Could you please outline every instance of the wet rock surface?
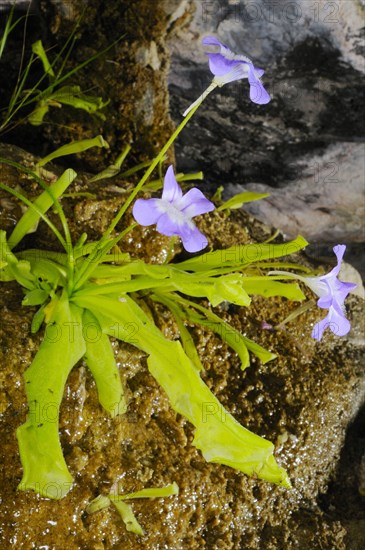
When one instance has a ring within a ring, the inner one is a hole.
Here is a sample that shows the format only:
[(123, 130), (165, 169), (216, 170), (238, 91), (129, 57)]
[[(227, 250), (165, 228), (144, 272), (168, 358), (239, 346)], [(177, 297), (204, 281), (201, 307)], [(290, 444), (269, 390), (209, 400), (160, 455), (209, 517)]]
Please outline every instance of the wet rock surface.
[[(334, 548), (348, 550), (360, 550), (364, 543), (362, 526), (365, 520), (365, 513), (359, 490), (364, 436), (361, 426), (365, 393), (363, 303), (360, 298), (350, 297), (348, 306), (353, 328), (348, 338), (337, 339), (329, 332), (320, 344), (310, 338), (311, 328), (324, 314), (318, 308), (311, 309), (290, 323), (279, 326), (298, 305), (280, 298), (254, 299), (251, 308), (219, 307), (214, 310), (248, 336), (278, 354), (278, 358), (263, 366), (253, 358), (249, 368), (242, 372), (238, 358), (218, 337), (205, 329), (190, 327), (205, 368), (203, 378), (222, 403), (242, 425), (275, 443), (277, 460), (288, 470), (294, 489), (288, 490), (248, 477), (225, 466), (207, 463), (192, 445), (193, 427), (172, 410), (165, 395), (148, 371), (144, 354), (131, 346), (115, 341), (113, 347), (128, 401), (128, 413), (113, 420), (105, 415), (98, 403), (95, 385), (86, 366), (81, 362), (74, 368), (67, 382), (61, 409), (60, 434), (66, 461), (75, 479), (74, 487), (62, 501), (47, 500), (29, 492), (18, 492), (16, 488), (21, 478), (21, 465), (14, 431), (25, 419), (27, 409), (22, 375), (37, 351), (42, 334), (30, 335), (30, 323), (35, 310), (21, 307), (22, 291), (12, 283), (2, 284), (0, 322), (2, 392), (0, 401), (2, 517), (0, 525), (0, 539), (4, 548), (30, 548), (39, 547), (81, 549), (189, 548), (260, 549)], [(145, 531), (143, 538), (128, 533), (116, 511), (110, 508), (91, 515), (84, 513), (88, 502), (100, 494), (108, 494), (113, 488), (125, 493), (151, 486), (163, 486), (174, 481), (180, 486), (179, 497), (132, 502), (133, 509)], [(244, 212), (234, 212), (228, 220), (223, 213), (213, 212), (199, 221), (199, 226), (208, 236), (210, 245), (224, 248), (234, 244), (262, 241), (272, 234), (271, 229)], [(116, 178), (93, 203), (95, 236), (110, 215), (110, 200), (121, 201), (116, 189), (126, 185)], [(134, 251), (132, 241), (127, 246), (132, 255), (142, 254), (147, 261), (163, 261), (167, 242), (152, 230), (147, 230), (143, 249)], [(63, 199), (62, 204), (69, 217), (74, 238), (90, 228), (90, 216), (72, 216), (72, 210), (80, 212), (72, 199)], [(154, 310), (154, 316), (162, 331), (170, 338), (178, 338), (178, 330), (169, 314), (160, 306)], [(88, 174), (80, 174), (70, 191), (95, 191), (95, 187), (87, 184)], [(44, 230), (40, 225), (37, 233), (29, 236), (28, 246), (46, 246)], [(8, 156), (21, 154), (19, 149), (5, 148)], [(92, 208), (91, 199), (82, 203), (85, 212)], [(13, 174), (10, 185), (17, 185), (21, 179)], [(292, 260), (309, 263), (303, 255)], [(29, 154), (26, 163), (35, 162)], [(274, 328), (263, 328), (263, 321)]]
[(247, 81), (238, 81), (215, 91), (203, 104), (175, 147), (180, 170), (203, 169), (207, 186), (225, 185), (227, 198), (242, 189), (273, 191), (271, 198), (247, 207), (261, 221), (280, 227), (289, 235), (300, 230), (312, 243), (347, 244), (352, 258), (365, 278), (364, 179), (364, 76), (365, 68), (363, 35), (364, 3), (360, 0), (337, 2), (318, 1), (274, 2), (242, 0), (236, 1), (220, 0), (204, 1), (192, 0), (186, 6), (186, 14), (190, 13), (191, 22), (171, 38), (172, 59), (169, 79), (173, 120), (179, 122), (183, 111), (207, 88), (212, 78), (201, 43), (202, 35), (214, 35), (237, 53), (248, 55), (257, 66), (265, 69), (263, 81), (273, 100), (267, 105), (256, 105), (250, 102)]

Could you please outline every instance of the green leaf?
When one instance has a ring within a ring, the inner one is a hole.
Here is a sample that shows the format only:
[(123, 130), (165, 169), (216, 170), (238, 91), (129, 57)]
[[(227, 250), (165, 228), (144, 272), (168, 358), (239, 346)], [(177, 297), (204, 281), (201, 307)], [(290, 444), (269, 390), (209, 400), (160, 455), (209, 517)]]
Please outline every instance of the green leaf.
[(42, 304), (47, 300), (49, 293), (45, 290), (39, 289), (36, 289), (32, 290), (27, 293), (22, 301), (22, 305), (27, 306), (41, 305)]
[(159, 342), (154, 352), (150, 354), (147, 362), (151, 373), (166, 392), (175, 411), (189, 419), (196, 428), (193, 444), (200, 449), (206, 460), (221, 463), (240, 470), (249, 475), (256, 475), (260, 478), (290, 488), (290, 483), (284, 470), (278, 467), (273, 456), (274, 446), (269, 442), (243, 428), (220, 404), (200, 378), (196, 370), (183, 352), (179, 342)]
[(110, 494), (107, 496), (100, 495), (91, 501), (86, 508), (86, 513), (91, 514), (109, 507), (111, 503), (115, 506), (125, 524), (127, 531), (129, 531), (142, 536), (144, 533), (142, 528), (136, 519), (130, 505), (124, 502), (125, 500), (143, 498), (162, 498), (180, 494), (179, 493), (179, 487), (174, 481), (173, 483), (161, 488), (148, 488), (132, 493), (121, 495)]
[[(49, 162), (57, 158), (74, 154), (82, 152), (87, 150), (93, 147), (100, 147), (109, 148), (108, 144), (101, 135), (99, 135), (91, 139), (76, 140), (62, 146), (48, 155), (42, 159), (37, 163), (37, 167), (39, 168), (43, 166)], [(76, 174), (74, 171), (75, 176), (76, 178)]]
[(264, 277), (260, 276), (258, 277), (243, 277), (242, 284), (247, 293), (251, 295), (260, 295), (265, 297), (282, 296), (294, 301), (301, 301), (306, 298), (302, 291), (297, 283), (292, 284), (282, 283), (278, 281), (272, 280), (272, 277)]
[(236, 305), (245, 306), (250, 305), (251, 300), (242, 284), (243, 276), (239, 274), (235, 273), (234, 274), (213, 278), (214, 284), (211, 292), (207, 296), (213, 307), (218, 306), (222, 301), (227, 301)]
[(138, 535), (144, 535), (144, 532), (141, 526), (138, 522), (134, 514), (130, 505), (124, 502), (116, 501), (112, 503), (118, 511), (124, 523), (127, 530), (128, 531)]
[(45, 51), (41, 40), (38, 40), (32, 44), (32, 49), (33, 53), (37, 55), (40, 59), (43, 65), (44, 71), (50, 78), (52, 81), (55, 77), (55, 74), (49, 61)]
[(113, 417), (126, 412), (127, 408), (119, 372), (115, 361), (113, 349), (108, 337), (103, 332), (95, 316), (90, 312), (85, 310), (83, 314), (83, 332), (86, 345), (86, 353), (84, 358), (94, 378), (97, 387), (99, 402), (108, 413)]
[(0, 39), (0, 60), (2, 56), (8, 39), (10, 34), (13, 30), (24, 18), (24, 16), (22, 16), (15, 20), (14, 23), (12, 22), (14, 14), (15, 8), (15, 3), (13, 3), (8, 14), (3, 34)]
[(164, 285), (165, 291), (177, 290), (189, 296), (198, 297), (206, 297), (214, 307), (225, 301), (227, 301), (237, 305), (246, 306), (250, 304), (251, 300), (247, 293), (244, 289), (242, 283), (243, 276), (239, 273), (235, 273), (218, 277), (211, 277), (201, 274), (189, 273), (175, 269), (170, 271), (170, 278), (158, 285), (151, 282), (150, 288), (156, 288)]
[(30, 124), (34, 126), (40, 126), (43, 122), (44, 117), (48, 113), (49, 109), (50, 106), (48, 102), (44, 100), (40, 100), (37, 104), (36, 108), (27, 116), (27, 119)]
[(32, 202), (38, 211), (31, 207), (28, 207), (26, 211), (18, 222), (9, 239), (12, 249), (21, 241), (23, 237), (31, 231), (38, 222), (40, 218), (40, 213), (44, 214), (53, 204), (55, 199), (61, 196), (65, 189), (73, 182), (77, 175), (72, 169), (67, 169), (66, 171), (39, 196)]
[(289, 255), (294, 253), (302, 249), (308, 245), (307, 241), (299, 235), (295, 240), (281, 244), (261, 244), (237, 245), (224, 250), (213, 251), (173, 265), (177, 268), (183, 270), (201, 272), (211, 269), (228, 268), (241, 268), (252, 263)]
[(71, 369), (84, 354), (86, 349), (82, 333), (81, 310), (73, 304), (69, 304), (65, 294), (59, 299), (54, 299), (50, 309), (52, 311), (42, 343), (30, 367), (25, 371), (24, 378), (29, 410), (26, 422), (17, 429), (17, 435), (23, 471), (23, 477), (18, 487), (21, 491), (31, 489), (48, 498), (59, 499), (66, 495), (70, 489), (73, 481), (64, 459), (59, 439), (58, 424), (59, 411), (66, 381)]
[(228, 323), (218, 318), (215, 320), (204, 319), (202, 316), (192, 312), (187, 312), (188, 319), (194, 323), (207, 327), (214, 332), (219, 335), (221, 339), (229, 345), (238, 355), (241, 361), (241, 370), (247, 368), (250, 364), (249, 354), (242, 335)]
[(49, 97), (50, 100), (74, 107), (75, 108), (84, 110), (89, 113), (95, 114), (104, 121), (106, 116), (98, 112), (108, 104), (110, 100), (104, 102), (101, 97), (89, 96), (81, 92), (80, 86), (65, 86), (59, 89), (51, 95)]
[(31, 267), (29, 262), (25, 260), (18, 260), (15, 255), (11, 251), (6, 238), (6, 232), (0, 229), (0, 262), (2, 266), (0, 270), (0, 281), (9, 281), (16, 280), (20, 285), (29, 290), (33, 290), (37, 286), (35, 277), (31, 272)]
[(222, 200), (222, 194), (224, 190), (224, 186), (219, 186), (215, 192), (212, 198), (213, 203), (214, 202), (216, 201), (218, 202)]
[(216, 209), (219, 211), (230, 209), (236, 209), (241, 208), (244, 203), (260, 200), (271, 195), (268, 193), (263, 194), (247, 191), (249, 192), (243, 192), (234, 196), (225, 202)]
[[(260, 359), (263, 364), (276, 358), (276, 355), (268, 351), (248, 338), (244, 336), (230, 325), (224, 321), (217, 315), (208, 309), (194, 302), (176, 296), (175, 300), (181, 303), (186, 309), (187, 318), (198, 324), (202, 324), (210, 328), (220, 336), (228, 345), (234, 349), (241, 359), (242, 364), (241, 366), (242, 370), (249, 365), (247, 354), (247, 350), (251, 351)], [(205, 316), (202, 317), (193, 310), (197, 310)]]
[(131, 150), (131, 146), (127, 145), (121, 154), (117, 158), (114, 163), (110, 165), (105, 169), (91, 178), (90, 178), (89, 182), (95, 182), (104, 179), (115, 177), (120, 171), (122, 165), (125, 159)]
[(179, 488), (176, 482), (175, 482), (164, 487), (158, 488), (153, 487), (149, 488), (146, 488), (136, 492), (126, 494), (118, 495), (109, 494), (109, 497), (112, 502), (116, 502), (125, 500), (143, 498), (162, 498), (179, 494)]
[(269, 361), (274, 360), (277, 356), (277, 355), (267, 350), (255, 342), (241, 334), (241, 338), (245, 345), (246, 345), (247, 349), (259, 358), (263, 364), (265, 364)]
[(44, 305), (40, 307), (36, 313), (34, 314), (31, 325), (31, 332), (32, 334), (36, 334), (39, 330), (45, 318), (45, 309), (46, 305), (44, 303)]
[[(289, 488), (290, 482), (285, 471), (277, 465), (273, 456), (274, 447), (272, 443), (252, 433), (243, 427), (225, 410), (200, 377), (196, 369), (184, 352), (179, 341), (167, 341), (161, 333), (137, 304), (126, 295), (116, 297), (99, 296), (72, 298), (79, 307), (90, 309), (97, 318), (105, 332), (122, 340), (127, 341), (149, 354), (147, 361), (150, 372), (166, 392), (175, 411), (184, 416), (196, 427), (194, 445), (201, 450), (206, 460), (228, 465), (244, 472)], [(136, 326), (132, 337), (128, 328), (132, 325)]]
[(161, 303), (168, 307), (174, 317), (179, 330), (181, 340), (184, 351), (198, 371), (204, 370), (203, 366), (191, 335), (183, 322), (187, 319), (186, 313), (179, 306), (173, 298), (171, 294), (169, 298), (164, 294), (155, 294), (151, 296), (153, 300)]
[(92, 514), (99, 511), (109, 507), (111, 503), (111, 500), (106, 496), (102, 495), (98, 495), (98, 497), (97, 497), (90, 502), (87, 506), (85, 511), (89, 514)]

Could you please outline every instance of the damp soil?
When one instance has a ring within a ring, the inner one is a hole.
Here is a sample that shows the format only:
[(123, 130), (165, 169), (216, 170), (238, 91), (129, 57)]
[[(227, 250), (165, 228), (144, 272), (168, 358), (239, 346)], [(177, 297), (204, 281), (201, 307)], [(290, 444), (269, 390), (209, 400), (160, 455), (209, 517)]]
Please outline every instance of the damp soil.
[[(253, 357), (249, 367), (242, 373), (237, 355), (216, 335), (203, 328), (189, 326), (204, 367), (203, 378), (224, 406), (244, 426), (274, 443), (276, 460), (288, 471), (293, 487), (290, 491), (250, 477), (225, 466), (207, 463), (192, 445), (194, 430), (189, 422), (173, 411), (164, 392), (149, 373), (145, 354), (131, 346), (114, 340), (113, 347), (128, 402), (127, 414), (111, 420), (99, 406), (94, 381), (82, 360), (73, 368), (66, 385), (60, 415), (60, 436), (65, 459), (75, 481), (70, 493), (60, 501), (43, 498), (32, 492), (17, 491), (22, 472), (15, 432), (27, 415), (23, 375), (37, 351), (43, 334), (31, 335), (30, 324), (35, 310), (21, 307), (22, 292), (16, 284), (3, 282), (0, 297), (0, 359), (1, 363), (0, 424), (1, 503), (0, 538), (2, 548), (31, 548), (98, 550), (170, 549), (263, 549), (268, 550), (308, 548), (359, 550), (364, 547), (365, 509), (359, 491), (365, 435), (363, 430), (365, 382), (361, 298), (350, 297), (348, 307), (353, 329), (348, 338), (337, 339), (329, 332), (319, 344), (310, 337), (312, 327), (324, 314), (315, 307), (280, 328), (280, 324), (299, 305), (280, 298), (254, 298), (249, 309), (223, 304), (213, 310), (247, 336), (277, 354), (277, 358), (264, 366)], [(61, 199), (75, 240), (85, 230), (91, 239), (97, 238), (125, 198), (126, 182), (115, 179), (92, 185), (88, 183), (88, 174), (80, 174), (70, 191), (96, 193), (96, 198)], [(229, 217), (216, 211), (197, 221), (214, 248), (262, 241), (271, 236), (273, 231), (242, 211), (233, 211)], [(109, 508), (90, 515), (85, 512), (88, 503), (99, 494), (107, 494), (112, 490), (127, 493), (150, 487), (164, 486), (175, 481), (180, 488), (179, 495), (163, 499), (131, 501), (134, 512), (145, 533), (143, 537), (129, 533), (116, 510)], [(166, 259), (169, 241), (151, 229), (140, 229), (132, 234), (123, 249), (150, 262), (159, 263)], [(20, 205), (13, 199), (0, 194), (0, 222), (9, 232), (21, 213)], [(2, 165), (2, 178), (10, 185), (19, 187), (31, 197), (40, 191), (15, 169)], [(178, 339), (178, 329), (170, 315), (161, 305), (152, 309), (156, 323), (168, 338)], [(35, 233), (28, 236), (27, 247), (41, 247), (56, 250), (57, 246), (42, 223)], [(34, 166), (34, 158), (12, 146), (1, 146), (0, 155)], [(296, 255), (291, 261), (308, 264), (309, 260), (303, 255)], [(184, 257), (181, 248), (177, 245), (174, 259)], [(50, 166), (49, 178), (60, 170)]]

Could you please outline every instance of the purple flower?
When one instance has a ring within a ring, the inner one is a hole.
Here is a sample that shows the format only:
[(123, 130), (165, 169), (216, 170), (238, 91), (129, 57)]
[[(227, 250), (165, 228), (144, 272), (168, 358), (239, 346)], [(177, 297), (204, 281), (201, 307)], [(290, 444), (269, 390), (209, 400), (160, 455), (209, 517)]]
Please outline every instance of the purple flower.
[(337, 266), (332, 269), (328, 274), (320, 277), (305, 277), (301, 278), (319, 297), (317, 304), (320, 308), (329, 309), (327, 316), (314, 326), (312, 333), (312, 337), (320, 341), (324, 331), (328, 326), (333, 333), (339, 336), (347, 335), (351, 327), (345, 315), (344, 301), (347, 296), (357, 285), (340, 281), (337, 277), (341, 267), (342, 259), (346, 249), (346, 245), (336, 245), (333, 249), (337, 257)]
[(264, 88), (259, 78), (264, 74), (264, 70), (255, 67), (250, 59), (241, 55), (236, 55), (226, 46), (219, 42), (216, 38), (210, 36), (203, 38), (203, 45), (211, 46), (213, 51), (207, 52), (209, 59), (209, 64), (211, 72), (215, 75), (215, 81), (220, 86), (233, 81), (248, 78), (250, 86), (250, 98), (252, 102), (259, 104), (266, 104), (272, 99)]
[(206, 198), (201, 191), (196, 188), (190, 189), (184, 196), (175, 178), (173, 167), (169, 166), (164, 179), (164, 185), (161, 199), (138, 199), (135, 203), (133, 209), (133, 215), (137, 222), (143, 226), (148, 226), (153, 224), (157, 224), (156, 230), (160, 233), (167, 236), (179, 236), (182, 240), (184, 248), (189, 252), (196, 252), (202, 250), (207, 246), (208, 242), (205, 236), (200, 232), (192, 221), (192, 217), (212, 211), (215, 207), (213, 203)]

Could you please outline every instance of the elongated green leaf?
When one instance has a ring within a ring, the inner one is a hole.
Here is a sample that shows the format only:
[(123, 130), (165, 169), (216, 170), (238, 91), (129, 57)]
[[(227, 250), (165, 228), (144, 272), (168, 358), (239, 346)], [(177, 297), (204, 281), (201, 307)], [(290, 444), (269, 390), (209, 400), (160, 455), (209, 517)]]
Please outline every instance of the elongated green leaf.
[(54, 202), (54, 199), (60, 197), (64, 191), (73, 181), (77, 175), (72, 169), (67, 169), (55, 182), (50, 185), (49, 189), (45, 190), (33, 203), (37, 208), (39, 212), (38, 212), (31, 207), (29, 207), (18, 222), (9, 239), (12, 248), (16, 246), (21, 240), (38, 222), (40, 218), (39, 211), (43, 214), (51, 207)]
[(277, 355), (267, 350), (252, 340), (246, 337), (241, 334), (241, 338), (244, 343), (249, 351), (258, 357), (261, 361), (264, 364), (276, 358), (278, 356)]
[(80, 109), (84, 110), (89, 113), (96, 114), (105, 121), (105, 115), (98, 112), (108, 104), (110, 100), (104, 102), (101, 97), (87, 95), (82, 92), (79, 86), (74, 86), (65, 86), (52, 93), (49, 97), (50, 100), (54, 101)]
[(190, 259), (175, 265), (176, 268), (184, 270), (200, 272), (223, 267), (239, 268), (255, 262), (286, 256), (295, 253), (308, 245), (307, 241), (299, 235), (295, 240), (281, 244), (260, 244), (240, 245), (234, 246), (224, 250), (213, 251)]
[(100, 495), (91, 501), (86, 508), (86, 513), (91, 514), (97, 512), (106, 508), (113, 504), (116, 508), (125, 524), (127, 530), (139, 535), (144, 535), (142, 528), (136, 519), (130, 506), (124, 502), (126, 500), (144, 498), (162, 498), (180, 494), (179, 493), (179, 487), (174, 481), (173, 483), (161, 488), (148, 488), (132, 493), (122, 495), (110, 494), (107, 496)]
[(12, 21), (14, 14), (15, 4), (13, 4), (8, 14), (3, 34), (0, 38), (0, 60), (1, 58), (6, 44), (9, 36), (11, 32), (15, 27), (23, 18), (23, 17), (18, 18), (13, 24)]
[[(108, 144), (101, 135), (94, 137), (96, 138), (73, 141), (69, 143), (62, 146), (45, 157), (38, 162), (37, 165), (38, 168), (43, 166), (49, 162), (54, 159), (72, 154), (79, 153), (89, 149), (93, 147), (100, 147), (109, 148)], [(75, 175), (76, 178), (76, 172)]]
[(174, 317), (179, 330), (180, 338), (184, 351), (198, 371), (204, 370), (203, 366), (202, 364), (192, 337), (188, 330), (185, 326), (184, 322), (187, 318), (186, 313), (180, 307), (176, 301), (170, 298), (165, 294), (155, 294), (151, 296), (153, 300), (161, 303), (168, 307)]
[(143, 535), (144, 532), (141, 526), (138, 522), (136, 518), (130, 505), (124, 502), (120, 501), (114, 501), (113, 504), (118, 511), (124, 523), (127, 530), (128, 531), (138, 535)]
[(50, 105), (47, 101), (43, 100), (40, 100), (37, 104), (36, 108), (27, 116), (27, 119), (30, 124), (34, 126), (40, 126), (43, 122), (45, 116), (48, 112), (50, 107)]
[(157, 280), (146, 277), (136, 277), (135, 279), (124, 281), (123, 280), (119, 282), (102, 284), (92, 284), (84, 285), (80, 290), (75, 293), (75, 296), (84, 296), (112, 294), (117, 292), (121, 294), (129, 292), (136, 292), (145, 289), (156, 288), (167, 285), (164, 280)]
[(95, 317), (89, 311), (85, 310), (83, 314), (83, 332), (86, 345), (86, 353), (84, 358), (88, 366), (91, 371), (97, 387), (99, 402), (108, 413), (113, 417), (126, 412), (127, 407), (118, 369), (116, 364), (112, 347), (108, 337), (102, 333), (100, 325)]
[(18, 488), (22, 490), (32, 489), (43, 496), (56, 499), (62, 498), (71, 489), (72, 479), (64, 459), (59, 439), (58, 426), (59, 411), (66, 381), (71, 369), (84, 354), (86, 349), (82, 331), (81, 315), (82, 311), (74, 305), (69, 303), (65, 293), (61, 298), (54, 300), (51, 317), (48, 324), (44, 339), (32, 363), (24, 375), (29, 410), (26, 422), (17, 429), (17, 435), (21, 459), (23, 467), (23, 477)]
[(34, 315), (32, 320), (31, 327), (31, 332), (32, 334), (36, 334), (39, 330), (45, 318), (45, 310), (46, 304), (43, 304), (37, 311)]
[(112, 502), (117, 502), (122, 500), (126, 500), (144, 498), (162, 498), (179, 494), (179, 488), (176, 482), (160, 488), (156, 487), (146, 488), (136, 492), (119, 495), (109, 494), (109, 497)]
[(22, 302), (22, 305), (26, 306), (30, 306), (39, 305), (43, 304), (48, 297), (49, 293), (45, 290), (39, 289), (35, 289), (28, 292)]
[(306, 298), (302, 291), (297, 283), (291, 284), (283, 283), (263, 277), (243, 277), (242, 284), (247, 293), (251, 295), (259, 295), (267, 297), (278, 296), (282, 296), (294, 301), (301, 301)]
[[(72, 298), (79, 307), (88, 308), (98, 319), (104, 331), (118, 338), (132, 343), (149, 354), (147, 362), (150, 372), (166, 392), (175, 411), (184, 416), (196, 427), (194, 445), (201, 450), (206, 460), (228, 465), (244, 472), (249, 475), (256, 475), (262, 479), (276, 483), (285, 487), (290, 487), (290, 482), (284, 469), (278, 467), (273, 456), (273, 444), (242, 427), (222, 406), (201, 379), (198, 372), (184, 352), (179, 342), (166, 340), (161, 333), (137, 304), (126, 295), (112, 297), (86, 296)], [(129, 328), (132, 324), (136, 328), (132, 340)]]
[(263, 194), (247, 191), (236, 195), (231, 198), (218, 207), (217, 210), (220, 211), (230, 209), (237, 209), (241, 207), (245, 203), (259, 200), (271, 196), (267, 193)]
[(91, 514), (92, 514), (99, 511), (109, 507), (111, 503), (111, 501), (107, 496), (103, 495), (98, 495), (98, 497), (97, 497), (90, 502), (86, 508), (86, 513)]
[(103, 179), (107, 179), (116, 176), (120, 172), (122, 164), (123, 164), (125, 159), (131, 150), (131, 146), (127, 145), (121, 154), (117, 158), (114, 163), (110, 165), (105, 169), (91, 178), (90, 178), (89, 182), (95, 182)]
[(6, 238), (6, 232), (0, 229), (0, 262), (1, 266), (0, 271), (0, 281), (9, 281), (16, 280), (20, 285), (29, 290), (33, 290), (37, 285), (36, 279), (31, 272), (31, 267), (29, 262), (25, 260), (18, 260), (14, 254), (11, 251)]
[(242, 275), (238, 273), (216, 277), (205, 277), (201, 274), (191, 274), (175, 270), (170, 273), (171, 279), (166, 283), (166, 287), (172, 286), (172, 290), (178, 290), (187, 295), (197, 297), (207, 297), (214, 307), (225, 301), (228, 301), (237, 305), (248, 306), (251, 300), (242, 285)]
[[(192, 308), (204, 314), (205, 320), (198, 316), (195, 317), (195, 322), (204, 324), (220, 335), (222, 339), (236, 351), (240, 357), (242, 362), (242, 369), (248, 366), (245, 348), (255, 354), (260, 359), (263, 364), (276, 358), (276, 355), (270, 352), (237, 331), (217, 315), (208, 309), (200, 305), (180, 297), (176, 297), (177, 301), (188, 307), (187, 314), (190, 319), (194, 320), (194, 316), (197, 313), (192, 313), (190, 308)], [(215, 327), (218, 327), (216, 331)]]
[[(131, 261), (127, 261), (122, 265), (115, 265), (111, 266), (105, 265), (98, 265), (93, 272), (93, 278), (121, 277), (121, 280), (129, 278), (132, 276), (142, 275), (146, 275), (151, 278), (156, 279), (163, 279), (169, 276), (172, 269), (174, 269), (172, 266), (155, 264), (147, 264), (140, 260), (133, 260)], [(121, 260), (123, 260), (123, 255), (121, 255)], [(113, 259), (112, 255), (111, 259)]]
[(51, 81), (55, 78), (55, 74), (49, 61), (45, 51), (41, 40), (38, 40), (32, 44), (32, 50), (40, 59), (43, 65), (44, 72), (50, 77)]
[[(95, 269), (93, 276), (97, 276), (100, 283), (99, 275), (108, 275), (116, 282), (103, 284), (84, 285), (81, 290), (77, 292), (77, 296), (102, 294), (134, 292), (145, 289), (156, 289), (162, 287), (167, 291), (177, 290), (190, 296), (199, 297), (207, 297), (214, 307), (224, 301), (228, 301), (237, 305), (248, 306), (251, 300), (242, 284), (244, 277), (238, 273), (216, 277), (205, 277), (200, 274), (193, 274), (162, 266), (162, 269), (153, 269), (158, 266), (141, 266), (135, 262), (131, 262), (131, 265), (120, 266), (101, 266)], [(130, 280), (122, 280), (128, 273), (132, 274), (134, 270), (149, 274), (137, 276)], [(117, 279), (118, 272), (122, 277), (119, 283)]]
[(230, 346), (238, 355), (241, 361), (241, 369), (243, 370), (249, 366), (250, 364), (249, 354), (243, 336), (228, 323), (222, 320), (209, 320), (191, 311), (187, 311), (187, 316), (193, 323), (205, 326), (220, 336), (220, 338)]
[(154, 353), (151, 353), (148, 359), (149, 370), (168, 394), (171, 404), (176, 411), (189, 419), (196, 428), (193, 444), (201, 450), (206, 460), (228, 465), (250, 475), (256, 475), (261, 478), (290, 488), (290, 483), (284, 470), (278, 467), (273, 456), (274, 446), (269, 442), (243, 428), (222, 406), (202, 381), (178, 342), (159, 343)]

